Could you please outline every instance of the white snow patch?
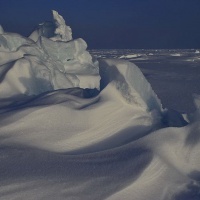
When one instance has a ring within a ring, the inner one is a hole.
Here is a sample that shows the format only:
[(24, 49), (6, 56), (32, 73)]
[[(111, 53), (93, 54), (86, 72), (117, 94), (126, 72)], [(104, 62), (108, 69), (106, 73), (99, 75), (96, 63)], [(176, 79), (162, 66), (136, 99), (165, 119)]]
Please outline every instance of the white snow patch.
[(121, 59), (126, 58), (130, 59), (128, 58), (136, 58), (141, 56), (141, 54), (132, 54), (128, 55), (123, 55), (119, 57)]
[(179, 53), (173, 53), (175, 54), (171, 54), (171, 56), (178, 57), (182, 55)]

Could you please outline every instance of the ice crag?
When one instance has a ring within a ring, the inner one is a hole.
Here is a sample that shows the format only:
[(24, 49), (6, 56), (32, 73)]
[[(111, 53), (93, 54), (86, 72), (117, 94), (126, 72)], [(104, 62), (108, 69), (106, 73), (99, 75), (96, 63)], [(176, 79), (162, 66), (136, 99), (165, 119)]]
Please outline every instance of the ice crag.
[(59, 13), (53, 10), (53, 17), (54, 21), (52, 22), (46, 22), (39, 24), (39, 25), (35, 31), (33, 31), (29, 37), (31, 39), (35, 41), (36, 42), (40, 36), (44, 36), (50, 38), (54, 41), (60, 41), (67, 42), (72, 40), (72, 31), (70, 27), (65, 24), (65, 21), (62, 16), (58, 14)]
[[(85, 41), (81, 38), (73, 40), (71, 30), (65, 23), (64, 19), (55, 11), (53, 11), (54, 19), (54, 23), (50, 23), (50, 27), (45, 27), (46, 22), (37, 29), (28, 39), (20, 35), (12, 33), (6, 33), (1, 28), (0, 37), (0, 58), (1, 78), (0, 91), (1, 97), (8, 98), (13, 96), (26, 95), (36, 95), (40, 93), (57, 89), (63, 89), (75, 87), (95, 89), (94, 88), (99, 89), (99, 79), (100, 81), (98, 62), (92, 59), (91, 55), (86, 51), (87, 45)], [(54, 26), (54, 33), (52, 31)]]

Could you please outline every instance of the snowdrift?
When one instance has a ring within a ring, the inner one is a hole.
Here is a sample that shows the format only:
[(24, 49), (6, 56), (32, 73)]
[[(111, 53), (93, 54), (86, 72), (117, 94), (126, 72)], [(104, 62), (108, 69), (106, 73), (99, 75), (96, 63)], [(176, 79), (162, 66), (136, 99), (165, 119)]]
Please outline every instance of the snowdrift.
[(200, 160), (199, 156), (200, 148), (200, 96), (195, 96), (196, 113), (190, 117), (190, 123), (185, 127), (187, 123), (179, 113), (163, 109), (160, 101), (143, 75), (136, 65), (126, 61), (114, 59), (102, 59), (96, 60), (86, 51), (87, 45), (83, 39), (73, 39), (71, 28), (65, 25), (65, 21), (57, 12), (53, 10), (54, 22), (43, 23), (27, 38), (11, 33), (4, 32), (3, 28), (0, 28), (0, 155), (0, 197), (5, 200), (16, 199), (24, 200), (39, 199), (46, 200), (63, 199), (90, 200), (99, 199), (116, 200), (120, 199), (133, 200), (160, 199), (165, 200), (200, 199)]

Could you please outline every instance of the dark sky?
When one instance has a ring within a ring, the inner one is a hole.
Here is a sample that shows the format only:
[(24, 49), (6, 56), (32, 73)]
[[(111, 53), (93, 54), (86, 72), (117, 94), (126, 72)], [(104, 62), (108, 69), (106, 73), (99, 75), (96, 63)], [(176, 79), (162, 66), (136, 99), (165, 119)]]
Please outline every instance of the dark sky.
[(134, 49), (139, 48), (200, 48), (200, 0), (0, 0), (0, 23), (6, 32), (16, 32), (26, 36), (28, 36), (36, 25), (44, 21), (52, 19), (51, 11), (52, 9), (56, 10), (65, 18), (67, 25), (71, 26), (74, 38), (81, 37), (88, 43), (89, 49), (96, 48), (130, 48)]

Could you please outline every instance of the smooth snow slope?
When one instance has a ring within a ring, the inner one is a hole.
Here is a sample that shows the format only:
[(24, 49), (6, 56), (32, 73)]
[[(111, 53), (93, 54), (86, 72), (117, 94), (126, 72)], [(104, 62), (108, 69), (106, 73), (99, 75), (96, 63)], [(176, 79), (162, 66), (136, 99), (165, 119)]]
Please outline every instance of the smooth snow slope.
[[(37, 41), (14, 34), (9, 34), (2, 32), (0, 39), (3, 48), (0, 53), (0, 104), (0, 200), (104, 200), (119, 200), (123, 199), (130, 200), (169, 200), (200, 199), (200, 160), (199, 156), (200, 148), (200, 97), (196, 94), (195, 99), (196, 113), (190, 117), (191, 123), (184, 127), (186, 123), (180, 114), (163, 109), (159, 99), (137, 66), (129, 62), (115, 59), (107, 59), (93, 60), (89, 53), (85, 51), (86, 45), (82, 39), (66, 41), (65, 35), (70, 35), (70, 29), (63, 24), (64, 19), (54, 12), (54, 16), (59, 18), (60, 24), (54, 24), (55, 35), (47, 31), (45, 23), (33, 34)], [(167, 127), (171, 125), (176, 127)]]

